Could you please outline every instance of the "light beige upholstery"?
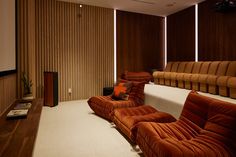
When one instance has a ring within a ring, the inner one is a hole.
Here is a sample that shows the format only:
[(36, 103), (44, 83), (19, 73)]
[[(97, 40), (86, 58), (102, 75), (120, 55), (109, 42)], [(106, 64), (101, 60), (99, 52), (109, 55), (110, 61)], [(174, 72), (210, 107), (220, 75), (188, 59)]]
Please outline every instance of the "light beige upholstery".
[(230, 97), (236, 99), (236, 77), (230, 77), (228, 80), (227, 85), (229, 88), (229, 93)]
[(211, 62), (203, 62), (200, 70), (198, 74), (193, 74), (190, 79), (190, 80), (192, 84), (192, 89), (195, 90), (199, 90), (199, 78), (200, 74), (207, 74), (208, 72), (208, 70), (210, 66)]
[(185, 68), (185, 69), (183, 73), (177, 73), (176, 78), (176, 79), (178, 83), (177, 87), (178, 86), (180, 88), (185, 88), (184, 83), (184, 76), (185, 74), (189, 74), (192, 73), (193, 67), (195, 62), (187, 62)]
[(179, 62), (173, 62), (172, 67), (170, 72), (165, 72), (164, 75), (165, 85), (166, 85), (170, 86), (171, 82), (170, 84), (171, 74), (172, 72), (176, 72), (178, 70)]
[(229, 87), (227, 85), (228, 79), (231, 77), (236, 77), (236, 61), (230, 61), (229, 65), (228, 66), (227, 71), (225, 75), (226, 76), (222, 76), (218, 77), (217, 81), (217, 85), (219, 88), (219, 95), (224, 96), (229, 96)]
[[(182, 88), (188, 89), (199, 90), (203, 92), (208, 92), (212, 94), (219, 94), (223, 96), (229, 96), (234, 98), (236, 93), (236, 88), (234, 85), (236, 82), (234, 82), (236, 77), (236, 61), (210, 61), (194, 62), (188, 61), (190, 62), (168, 62), (168, 71), (158, 72), (154, 72), (153, 76), (155, 80), (160, 79), (154, 83), (165, 85)], [(161, 74), (156, 73), (162, 73)]]
[(224, 61), (220, 62), (218, 69), (216, 73), (216, 75), (209, 75), (207, 78), (207, 82), (206, 80), (208, 88), (208, 93), (214, 94), (218, 94), (218, 91), (217, 80), (220, 76), (224, 76), (226, 74), (228, 66), (230, 62), (228, 61)]
[(199, 81), (198, 79), (200, 87), (200, 91), (204, 92), (208, 92), (207, 80), (208, 76), (213, 75), (215, 75), (217, 71), (218, 67), (220, 63), (219, 61), (215, 61), (211, 63), (207, 74), (203, 74), (199, 75)]
[(171, 69), (173, 62), (168, 62), (165, 69), (163, 70), (165, 71), (156, 71), (153, 73), (154, 81), (155, 84), (159, 84), (164, 85), (164, 72), (168, 72), (172, 70)]
[(179, 73), (183, 73), (185, 69), (187, 62), (180, 62), (180, 63), (178, 67), (177, 72), (175, 72), (171, 73), (171, 79), (170, 77), (171, 85), (171, 86), (176, 87), (177, 85), (177, 74)]

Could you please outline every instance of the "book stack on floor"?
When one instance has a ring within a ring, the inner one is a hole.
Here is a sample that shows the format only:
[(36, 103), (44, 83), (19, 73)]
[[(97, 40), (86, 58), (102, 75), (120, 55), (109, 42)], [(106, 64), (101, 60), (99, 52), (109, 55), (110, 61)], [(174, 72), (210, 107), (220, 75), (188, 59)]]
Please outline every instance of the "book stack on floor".
[(15, 107), (11, 110), (8, 112), (7, 117), (8, 118), (13, 118), (22, 117), (26, 117), (29, 109), (30, 109), (30, 108), (32, 104), (28, 102), (26, 103), (17, 103)]

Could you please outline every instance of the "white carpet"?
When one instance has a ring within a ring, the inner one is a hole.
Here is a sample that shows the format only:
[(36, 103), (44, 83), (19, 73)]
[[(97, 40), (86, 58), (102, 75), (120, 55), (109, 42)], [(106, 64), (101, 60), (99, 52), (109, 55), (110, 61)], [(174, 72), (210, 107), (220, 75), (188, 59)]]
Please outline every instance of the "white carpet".
[(135, 152), (130, 144), (116, 129), (111, 127), (111, 124), (107, 121), (93, 114), (92, 110), (89, 107), (86, 100), (79, 101), (63, 102), (57, 106), (52, 108), (48, 107), (43, 107), (37, 138), (35, 144), (33, 157), (38, 157), (139, 157), (143, 155)]

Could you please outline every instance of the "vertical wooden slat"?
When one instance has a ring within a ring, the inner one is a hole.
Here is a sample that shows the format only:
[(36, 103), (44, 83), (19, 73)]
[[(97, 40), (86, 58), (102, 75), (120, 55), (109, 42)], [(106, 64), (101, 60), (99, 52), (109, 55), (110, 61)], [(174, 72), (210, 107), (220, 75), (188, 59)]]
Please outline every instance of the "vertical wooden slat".
[(1, 92), (0, 97), (0, 117), (5, 110), (15, 101), (16, 97), (16, 74), (11, 74), (13, 75), (3, 76), (5, 77), (0, 77), (0, 94)]
[[(113, 10), (111, 9), (101, 8), (84, 5), (81, 9), (78, 4), (68, 3), (52, 0), (36, 0), (36, 22), (38, 25), (36, 31), (36, 75), (37, 97), (43, 97), (43, 91), (41, 87), (43, 86), (43, 71), (47, 70), (58, 71), (59, 77), (59, 95), (60, 101), (63, 101), (88, 98), (94, 95), (101, 95), (103, 86), (113, 86), (113, 65), (114, 61), (113, 52), (114, 43), (113, 38)], [(72, 87), (72, 93), (70, 96), (67, 89)]]

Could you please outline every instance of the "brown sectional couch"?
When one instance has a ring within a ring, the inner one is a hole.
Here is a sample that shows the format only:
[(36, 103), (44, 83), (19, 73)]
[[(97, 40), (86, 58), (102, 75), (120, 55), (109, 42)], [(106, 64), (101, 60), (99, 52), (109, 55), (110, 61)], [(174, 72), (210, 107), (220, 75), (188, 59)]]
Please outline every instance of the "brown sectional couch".
[(223, 96), (229, 96), (232, 98), (236, 98), (236, 87), (235, 83), (236, 71), (236, 61), (208, 61), (204, 62), (171, 62), (167, 64), (168, 70), (161, 71), (157, 71), (153, 73), (154, 83), (158, 84), (171, 86), (189, 89), (198, 90), (204, 92), (208, 92), (212, 94), (219, 94)]
[(187, 98), (182, 112), (179, 120), (171, 123), (166, 123), (144, 122), (139, 123), (137, 127), (138, 128), (136, 140), (137, 143), (146, 157), (184, 157), (182, 156), (191, 157), (213, 157), (217, 156), (222, 157), (234, 157), (236, 153), (236, 105), (226, 102), (204, 96), (192, 91)]

